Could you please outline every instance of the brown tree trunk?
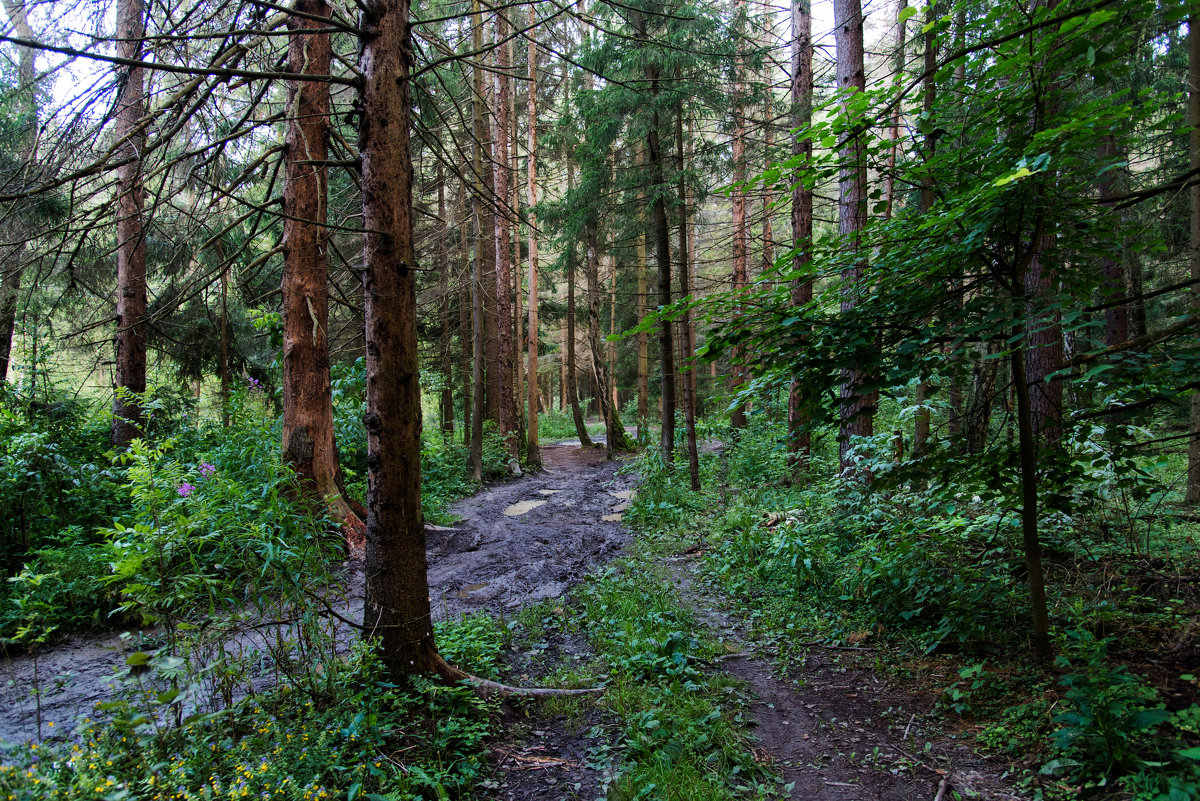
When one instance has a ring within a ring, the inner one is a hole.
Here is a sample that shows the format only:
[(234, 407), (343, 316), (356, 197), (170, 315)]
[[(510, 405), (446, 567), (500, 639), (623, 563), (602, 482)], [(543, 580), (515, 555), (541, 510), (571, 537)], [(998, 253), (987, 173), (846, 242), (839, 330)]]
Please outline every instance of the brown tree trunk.
[[(288, 95), (289, 128), (286, 142), (283, 233), (282, 246), (284, 263), (283, 284), (283, 455), (296, 471), (303, 494), (315, 508), (324, 507), (343, 529), (352, 554), (360, 554), (365, 542), (364, 526), (345, 498), (334, 433), (328, 337), (327, 176), (327, 149), (330, 102), (328, 83), (312, 81), (290, 83)], [(323, 26), (317, 20), (297, 16), (289, 18), (289, 70), (300, 74), (327, 75), (331, 71), (332, 51), (329, 33), (306, 32)], [(298, 0), (296, 11), (316, 17), (328, 17), (331, 11), (325, 0)]]
[[(794, 0), (791, 8), (792, 20), (791, 85), (792, 127), (801, 131), (807, 129), (811, 123), (814, 81), (812, 65), (811, 12), (809, 0)], [(794, 243), (793, 270), (801, 273), (812, 263), (813, 207), (813, 191), (797, 181), (792, 191), (791, 223)], [(805, 428), (809, 422), (808, 399), (803, 386), (794, 378), (789, 387), (788, 414), (788, 450), (795, 468), (803, 466), (811, 452), (811, 434)], [(812, 280), (806, 278), (793, 280), (791, 288), (791, 302), (794, 307), (801, 307), (811, 302), (813, 295)], [(802, 165), (810, 162), (814, 151), (811, 137), (805, 135), (793, 137), (792, 156)]]
[[(685, 308), (681, 322), (681, 345), (683, 352), (681, 367), (686, 446), (688, 458), (690, 489), (698, 492), (700, 488), (696, 425), (695, 367), (691, 362), (695, 354), (695, 342), (690, 309)], [(689, 211), (689, 199), (686, 182), (686, 168), (683, 119), (684, 107), (681, 101), (676, 108), (678, 187), (680, 210), (678, 234), (678, 246), (679, 260), (678, 271), (681, 298), (687, 299), (691, 294), (689, 246), (688, 235)]]
[[(865, 253), (861, 240), (861, 232), (867, 221), (867, 179), (865, 145), (860, 135), (849, 139), (841, 154), (842, 166), (840, 174), (839, 205), (839, 232), (843, 238), (845, 257), (851, 262), (842, 270), (843, 292), (841, 306), (843, 313), (850, 311), (857, 303), (864, 266)], [(865, 83), (863, 36), (863, 17), (859, 0), (834, 0), (837, 86), (842, 91), (865, 92)], [(867, 437), (873, 433), (873, 417), (877, 400), (877, 392), (863, 390), (862, 385), (871, 379), (860, 368), (847, 368), (842, 371), (841, 402), (841, 425), (839, 435), (840, 462), (843, 470), (851, 466), (848, 451), (851, 437)], [(844, 113), (849, 113), (848, 105), (843, 106)]]
[[(26, 252), (25, 235), (17, 231), (14, 239), (18, 242), (6, 256), (3, 266), (4, 275), (0, 283), (0, 382), (6, 381), (10, 363), (13, 338), (16, 327), (16, 315)], [(32, 166), (33, 148), (37, 136), (36, 49), (18, 46), (18, 74), (20, 100), (27, 126), (21, 133), (21, 157), (27, 170)], [(25, 0), (4, 0), (4, 8), (14, 32), (22, 39), (34, 40), (34, 32), (29, 23)]]
[(979, 360), (973, 366), (971, 386), (964, 412), (966, 451), (973, 454), (981, 453), (986, 449), (992, 410), (996, 396), (996, 386), (1000, 359), (988, 358), (989, 344), (983, 341)]
[[(582, 447), (586, 448), (594, 446), (587, 432), (583, 413), (579, 404), (577, 360), (575, 351), (576, 339), (575, 325), (576, 321), (576, 303), (575, 298), (576, 280), (575, 269), (576, 255), (573, 245), (569, 244), (566, 256), (567, 264), (566, 352), (566, 392), (578, 438)], [(573, 162), (568, 161), (567, 165), (568, 193), (573, 188), (574, 180)]]
[[(1103, 300), (1107, 303), (1127, 297), (1127, 293), (1123, 262), (1119, 254), (1116, 258), (1106, 255), (1101, 256)], [(1108, 347), (1114, 347), (1129, 339), (1129, 308), (1127, 304), (1122, 303), (1105, 309), (1105, 342)], [(1102, 173), (1099, 182), (1099, 193), (1102, 200), (1117, 194), (1116, 181), (1119, 170), (1113, 166)], [(1102, 162), (1114, 162), (1117, 157), (1116, 138), (1110, 135), (1104, 137), (1101, 143), (1099, 155)]]
[[(136, 127), (146, 112), (144, 68), (132, 65), (123, 68), (124, 75), (117, 101), (114, 131), (116, 139), (125, 141), (116, 154), (119, 159), (129, 159), (117, 169), (117, 294), (114, 381), (117, 389), (113, 407), (112, 445), (117, 449), (125, 449), (133, 439), (142, 435), (143, 414), (137, 395), (145, 392), (147, 355), (147, 285), (144, 213), (143, 157), (146, 133)], [(145, 27), (145, 0), (118, 0), (116, 55), (134, 61), (142, 61)]]
[(439, 224), (443, 227), (439, 240), (439, 291), (441, 298), (441, 328), (440, 333), (442, 386), (440, 406), (440, 426), (444, 443), (452, 442), (454, 431), (453, 382), (452, 366), (454, 361), (452, 351), (452, 309), (450, 283), (450, 273), (451, 267), (449, 247), (450, 225), (447, 219), (447, 209), (445, 199), (445, 177), (443, 165), (439, 162), (437, 171)]
[(432, 631), (421, 498), (420, 450), (421, 406), (418, 366), (416, 260), (413, 242), (412, 171), (409, 131), (411, 50), (408, 0), (370, 0), (370, 13), (363, 15), (361, 70), (363, 74), (361, 133), (363, 223), (367, 230), (363, 276), (366, 342), (367, 410), (364, 421), (368, 436), (368, 514), (366, 530), (366, 597), (363, 615), (367, 636), (378, 638), (380, 658), (391, 677), (440, 671), (446, 666), (437, 653)]
[[(537, 218), (534, 208), (538, 202), (537, 189), (537, 42), (531, 37), (528, 52), (528, 188), (529, 222), (528, 245), (529, 254), (528, 281), (528, 408), (527, 449), (529, 466), (535, 470), (541, 467), (538, 425), (539, 404), (538, 397), (538, 361), (540, 340), (538, 310), (538, 259)], [(534, 11), (532, 5), (529, 10), (530, 26), (534, 24)]]
[[(931, 412), (926, 403), (929, 387), (927, 379), (921, 378), (917, 384), (914, 401), (917, 408), (914, 418), (913, 453), (916, 458), (925, 454), (931, 429)], [(936, 99), (937, 85), (935, 80), (937, 47), (935, 30), (931, 27), (924, 33), (924, 46), (923, 67), (926, 75), (923, 88), (922, 108), (927, 119), (932, 119)], [(934, 203), (934, 177), (928, 169), (922, 179), (920, 199), (920, 210), (923, 215), (929, 213)], [(930, 125), (924, 141), (924, 158), (927, 164), (932, 163), (937, 143), (936, 127)], [(936, 18), (936, 7), (931, 3), (926, 12), (926, 24), (932, 26)], [(899, 138), (899, 107), (894, 116), (893, 141)], [(955, 411), (953, 416), (957, 419), (961, 401), (950, 404)], [(903, 43), (904, 27), (900, 22), (900, 38)], [(906, 3), (902, 0), (900, 6), (902, 11)], [(899, 61), (902, 69), (903, 58), (901, 54)], [(952, 389), (951, 395), (957, 394), (957, 389)], [(895, 145), (891, 156), (895, 157)], [(891, 200), (889, 188), (889, 206)]]
[[(646, 135), (651, 178), (650, 183), (655, 189), (652, 214), (658, 282), (658, 297), (660, 309), (671, 305), (671, 280), (670, 233), (664, 197), (667, 191), (665, 172), (665, 156), (660, 141), (660, 122), (658, 108), (653, 106), (651, 124)], [(661, 420), (660, 445), (664, 464), (670, 469), (674, 455), (675, 373), (673, 333), (670, 320), (662, 318), (659, 322), (659, 345), (661, 380), (660, 411)], [(660, 88), (660, 66), (649, 60), (644, 68), (651, 98), (657, 98)], [(630, 17), (639, 42), (649, 42), (642, 14), (634, 12)]]
[[(1193, 176), (1200, 168), (1200, 32), (1196, 32), (1196, 26), (1200, 21), (1200, 15), (1194, 9), (1188, 18), (1188, 54), (1189, 120), (1191, 128), (1189, 138), (1189, 163)], [(1185, 503), (1200, 504), (1200, 391), (1192, 396), (1190, 411), (1190, 438)], [(1193, 184), (1189, 189), (1190, 212), (1189, 221), (1190, 272), (1192, 280), (1200, 280), (1200, 185)], [(1191, 293), (1193, 314), (1200, 313), (1200, 286), (1193, 284)]]
[[(639, 326), (647, 314), (648, 300), (648, 274), (644, 191), (639, 189), (638, 198), (636, 251), (635, 249), (637, 276), (637, 318)], [(649, 333), (640, 329), (637, 335), (637, 363), (638, 421), (639, 441), (646, 442), (646, 429), (649, 418)], [(643, 149), (639, 146), (637, 158), (639, 167), (644, 166), (645, 158)]]
[[(507, 48), (499, 45), (495, 50), (496, 61), (493, 142), (493, 196), (499, 210), (493, 215), (495, 260), (495, 298), (497, 333), (497, 416), (501, 438), (510, 456), (519, 458), (515, 385), (516, 371), (516, 354), (512, 291), (511, 238), (507, 207), (510, 199), (509, 128), (509, 89)], [(507, 27), (502, 14), (495, 14), (495, 41), (500, 44), (507, 37)]]
[[(485, 264), (490, 244), (485, 236), (486, 222), (483, 195), (486, 178), (483, 161), (484, 137), (483, 81), (481, 70), (477, 64), (473, 71), (473, 156), (472, 231), (473, 247), (471, 288), (472, 298), (472, 406), (469, 453), (470, 466), (473, 480), (482, 481), (482, 451), (483, 421), (487, 413), (488, 379), (485, 374), (485, 361), (488, 355), (487, 340), (488, 332), (485, 290), (490, 275)], [(483, 25), (479, 0), (473, 0), (473, 44), (476, 52), (482, 51)]]
[[(745, 292), (748, 282), (749, 229), (747, 224), (746, 191), (743, 185), (746, 179), (746, 146), (744, 58), (740, 50), (735, 58), (733, 96), (734, 137), (732, 145), (733, 187), (731, 191), (732, 213), (732, 288), (735, 293)], [(731, 363), (730, 390), (735, 395), (739, 393), (747, 378), (742, 348), (736, 345), (731, 352)], [(739, 402), (732, 408), (730, 422), (734, 430), (745, 428), (747, 423), (745, 404)], [(746, 0), (734, 0), (735, 27), (743, 27), (746, 15)]]
[[(892, 115), (889, 137), (890, 145), (888, 152), (887, 169), (884, 178), (884, 219), (892, 219), (895, 202), (895, 172), (898, 152), (900, 145), (901, 105), (897, 103)], [(895, 74), (893, 80), (893, 89), (897, 94), (902, 87), (906, 58), (906, 19), (903, 14), (908, 5), (907, 0), (897, 0), (897, 41), (895, 59)], [(927, 50), (929, 41), (930, 30), (927, 34)]]

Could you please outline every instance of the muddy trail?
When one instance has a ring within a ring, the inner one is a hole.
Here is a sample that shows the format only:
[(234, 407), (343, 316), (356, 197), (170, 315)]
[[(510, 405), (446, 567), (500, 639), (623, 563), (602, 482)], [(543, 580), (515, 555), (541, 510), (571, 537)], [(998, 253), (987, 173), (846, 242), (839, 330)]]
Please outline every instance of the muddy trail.
[[(543, 448), (544, 471), (487, 488), (451, 507), (458, 521), (451, 527), (428, 527), (427, 544), (431, 604), (435, 621), (482, 610), (508, 619), (524, 605), (561, 596), (593, 567), (615, 556), (629, 539), (619, 519), (633, 482), (630, 477), (617, 475), (618, 462), (605, 461), (602, 449), (583, 450), (565, 443)], [(43, 648), (36, 661), (21, 655), (7, 657), (0, 667), (0, 743), (67, 737), (81, 718), (94, 715), (95, 705), (113, 700), (127, 686), (116, 679), (130, 650), (149, 649), (159, 637), (151, 630), (130, 635), (80, 636)], [(325, 599), (331, 609), (351, 620), (361, 622), (363, 583), (361, 564), (348, 563), (345, 590)], [(219, 647), (243, 653), (268, 650), (280, 629), (265, 626), (238, 633), (235, 642), (224, 641)], [(251, 682), (257, 690), (275, 681), (266, 662)], [(39, 739), (34, 688), (40, 688), (42, 729)], [(347, 625), (336, 635), (344, 645), (355, 635)]]
[[(709, 667), (738, 679), (743, 689), (738, 695), (753, 740), (752, 757), (778, 778), (773, 792), (764, 797), (802, 801), (948, 801), (952, 799), (1020, 800), (1007, 779), (1007, 765), (975, 754), (967, 738), (959, 739), (932, 710), (932, 700), (889, 685), (874, 672), (875, 658), (871, 648), (828, 648), (812, 644), (782, 670), (776, 660), (779, 644), (759, 637), (713, 586), (706, 586), (700, 570), (702, 558), (692, 550), (664, 558), (666, 572), (682, 603), (692, 610), (695, 620), (720, 642), (726, 653)], [(506, 735), (492, 747), (493, 775), (486, 798), (507, 801), (603, 801), (617, 765), (619, 723), (610, 720), (601, 701), (570, 717), (525, 712), (506, 716)], [(570, 635), (560, 635), (565, 641), (543, 644), (559, 658), (577, 659), (589, 649)], [(554, 664), (532, 665), (531, 673), (553, 670)]]
[[(666, 576), (697, 622), (723, 644), (726, 654), (708, 667), (739, 679), (746, 721), (756, 742), (752, 756), (779, 778), (777, 797), (821, 801), (941, 801), (953, 798), (1015, 799), (1003, 776), (1005, 766), (981, 758), (962, 740), (943, 730), (931, 712), (932, 701), (888, 685), (874, 672), (875, 656), (869, 649), (838, 650), (812, 646), (781, 670), (775, 659), (778, 644), (758, 638), (736, 610), (720, 604), (721, 593), (700, 577), (701, 556), (692, 549), (663, 559)], [(589, 571), (617, 556), (630, 538), (620, 519), (634, 488), (634, 477), (618, 474), (619, 462), (605, 461), (602, 449), (581, 450), (575, 442), (543, 448), (544, 472), (488, 487), (452, 507), (458, 521), (450, 527), (430, 527), (427, 538), (432, 609), (436, 620), (482, 611), (510, 621), (521, 608), (543, 600), (563, 598)], [(621, 722), (613, 720), (602, 699), (584, 704), (568, 719), (544, 704), (503, 703), (501, 731), (489, 745), (492, 770), (478, 797), (496, 801), (602, 800), (619, 762)], [(45, 738), (57, 738), (70, 732), (76, 720), (120, 691), (113, 678), (131, 645), (114, 635), (102, 638), (77, 639), (45, 649), (38, 664)], [(508, 658), (512, 684), (534, 685), (566, 663), (591, 660), (595, 655), (581, 634), (560, 630), (525, 650), (514, 647)], [(17, 657), (5, 662), (0, 698), (0, 740), (19, 742), (37, 737), (33, 700), (34, 664)], [(326, 601), (350, 619), (361, 619), (362, 565), (348, 564), (347, 593)], [(240, 646), (264, 648), (277, 630), (259, 632), (263, 643), (241, 642)], [(342, 638), (355, 636), (347, 626)]]

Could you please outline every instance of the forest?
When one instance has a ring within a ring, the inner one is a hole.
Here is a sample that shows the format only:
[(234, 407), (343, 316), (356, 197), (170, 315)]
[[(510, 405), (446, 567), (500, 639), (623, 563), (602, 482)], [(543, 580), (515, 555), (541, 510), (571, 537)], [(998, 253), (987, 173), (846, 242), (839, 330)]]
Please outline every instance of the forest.
[(569, 800), (876, 799), (1200, 800), (1200, 37), (1197, 5), (1179, 0), (829, 0), (0, 0), (0, 797), (7, 799)]

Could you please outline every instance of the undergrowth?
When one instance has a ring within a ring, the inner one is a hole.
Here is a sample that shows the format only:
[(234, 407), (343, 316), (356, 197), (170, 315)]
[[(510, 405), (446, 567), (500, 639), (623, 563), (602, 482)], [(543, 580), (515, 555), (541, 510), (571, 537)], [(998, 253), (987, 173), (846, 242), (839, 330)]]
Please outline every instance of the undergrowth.
[[(627, 519), (648, 531), (708, 545), (707, 574), (739, 600), (761, 636), (775, 645), (784, 664), (813, 638), (844, 646), (867, 642), (891, 655), (879, 667), (940, 694), (939, 713), (982, 731), (981, 744), (1025, 762), (1029, 792), (1050, 798), (1090, 792), (1164, 801), (1200, 796), (1200, 743), (1194, 655), (1199, 653), (1194, 621), (1200, 611), (1200, 592), (1188, 578), (1200, 565), (1193, 528), (1172, 518), (1155, 483), (1154, 464), (1119, 465), (1092, 442), (1079, 446), (1078, 482), (1059, 492), (1042, 522), (1052, 619), (1060, 656), (1054, 666), (1031, 666), (1028, 654), (1028, 598), (1017, 508), (984, 469), (908, 478), (898, 471), (890, 435), (856, 444), (860, 473), (838, 476), (833, 441), (821, 441), (801, 474), (788, 463), (783, 424), (769, 405), (743, 432), (714, 431), (727, 447), (701, 456), (702, 493), (690, 493), (681, 452), (669, 467), (656, 452), (646, 452), (636, 466), (643, 480)], [(934, 678), (931, 663), (952, 677), (948, 683)]]

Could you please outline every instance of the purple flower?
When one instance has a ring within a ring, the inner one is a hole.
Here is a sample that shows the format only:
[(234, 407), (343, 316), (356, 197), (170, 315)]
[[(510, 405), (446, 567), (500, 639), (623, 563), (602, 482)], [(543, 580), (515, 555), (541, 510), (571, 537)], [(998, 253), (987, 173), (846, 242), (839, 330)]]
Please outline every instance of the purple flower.
[(264, 390), (262, 383), (258, 379), (248, 376), (245, 379), (248, 388), (252, 391), (261, 392)]
[(212, 476), (216, 471), (215, 465), (205, 462), (198, 466), (198, 471), (201, 477), (206, 478)]
[(178, 495), (185, 498), (191, 494), (195, 487), (189, 483), (185, 482), (177, 488)]

